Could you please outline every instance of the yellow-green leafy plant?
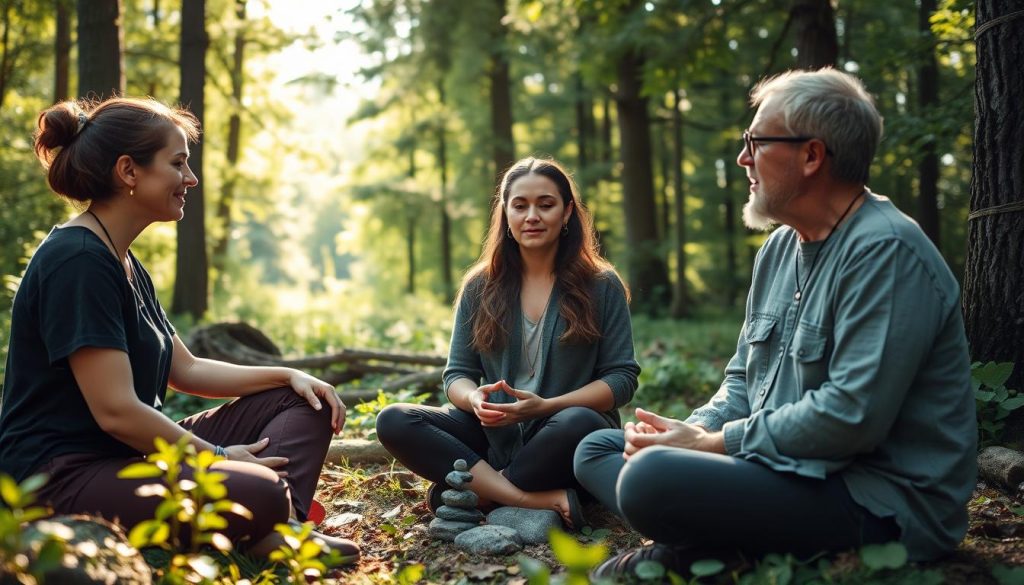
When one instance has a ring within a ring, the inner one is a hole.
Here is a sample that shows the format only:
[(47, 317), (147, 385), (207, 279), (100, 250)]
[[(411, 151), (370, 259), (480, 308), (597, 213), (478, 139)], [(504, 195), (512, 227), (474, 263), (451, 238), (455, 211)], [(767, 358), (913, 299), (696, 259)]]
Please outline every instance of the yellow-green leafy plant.
[[(160, 547), (172, 554), (167, 568), (157, 573), (161, 583), (232, 582), (229, 575), (222, 575), (221, 566), (211, 557), (199, 553), (201, 546), (208, 545), (225, 554), (233, 548), (231, 541), (221, 532), (228, 524), (223, 514), (229, 512), (245, 518), (252, 518), (251, 512), (243, 506), (226, 498), (227, 491), (223, 483), (227, 475), (209, 468), (214, 462), (224, 459), (208, 451), (197, 452), (190, 442), (190, 436), (186, 435), (176, 443), (172, 444), (159, 437), (155, 439), (155, 452), (149, 455), (146, 461), (129, 465), (119, 472), (118, 477), (128, 479), (159, 479), (163, 481), (142, 485), (136, 491), (137, 496), (161, 498), (153, 519), (142, 521), (129, 532), (129, 541), (135, 548)], [(193, 478), (180, 477), (184, 463), (194, 469)], [(188, 547), (183, 546), (181, 537), (185, 528), (189, 530), (190, 542)]]
[(288, 583), (321, 582), (329, 569), (351, 560), (325, 544), (317, 541), (312, 533), (312, 523), (307, 522), (299, 525), (281, 524), (275, 525), (275, 530), (284, 537), (285, 543), (270, 554), (270, 560), (282, 564), (288, 573)]
[(49, 515), (51, 510), (41, 506), (32, 506), (35, 502), (35, 493), (47, 480), (46, 475), (33, 475), (19, 484), (7, 474), (0, 474), (0, 498), (4, 504), (0, 508), (0, 575), (12, 576), (16, 582), (32, 585), (42, 581), (42, 577), (46, 572), (59, 566), (65, 551), (65, 540), (57, 534), (47, 533), (41, 538), (27, 541), (24, 536), (24, 528), (29, 523)]

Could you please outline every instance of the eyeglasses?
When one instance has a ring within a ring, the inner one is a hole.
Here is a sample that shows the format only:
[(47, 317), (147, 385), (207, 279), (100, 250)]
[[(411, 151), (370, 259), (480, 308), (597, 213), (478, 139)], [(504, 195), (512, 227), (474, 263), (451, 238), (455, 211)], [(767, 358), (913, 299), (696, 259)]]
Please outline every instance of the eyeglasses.
[[(754, 157), (755, 147), (755, 143), (761, 142), (801, 143), (816, 139), (816, 137), (810, 136), (755, 136), (751, 134), (749, 130), (743, 131), (743, 138), (747, 154), (752, 158)], [(826, 154), (831, 156), (834, 153), (826, 146)]]

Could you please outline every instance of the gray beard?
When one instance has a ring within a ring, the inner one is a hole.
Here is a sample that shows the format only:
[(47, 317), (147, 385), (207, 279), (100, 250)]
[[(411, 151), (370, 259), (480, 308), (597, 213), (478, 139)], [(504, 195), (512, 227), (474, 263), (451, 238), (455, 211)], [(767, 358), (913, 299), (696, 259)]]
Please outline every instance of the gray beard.
[(776, 221), (763, 214), (756, 206), (752, 197), (744, 206), (742, 215), (744, 224), (750, 229), (758, 231), (769, 231), (777, 225)]

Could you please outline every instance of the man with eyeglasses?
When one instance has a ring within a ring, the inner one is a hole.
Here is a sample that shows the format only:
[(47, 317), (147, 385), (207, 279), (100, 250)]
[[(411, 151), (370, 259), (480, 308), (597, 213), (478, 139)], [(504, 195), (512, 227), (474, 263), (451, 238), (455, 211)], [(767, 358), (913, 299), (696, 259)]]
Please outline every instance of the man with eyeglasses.
[(751, 93), (756, 110), (737, 160), (750, 178), (750, 192), (743, 216), (748, 227), (766, 230), (780, 223), (757, 254), (742, 330), (719, 392), (683, 422), (637, 409), (638, 422), (589, 435), (575, 452), (575, 472), (582, 486), (656, 544), (615, 556), (594, 571), (597, 578), (631, 573), (644, 560), (653, 560), (682, 575), (699, 559), (789, 553), (801, 556), (899, 540), (913, 560), (932, 560), (954, 549), (967, 531), (966, 505), (976, 481), (976, 422), (967, 345), (961, 316), (957, 281), (932, 243), (912, 220), (865, 186), (882, 130), (882, 119), (859, 79), (829, 68), (815, 72), (793, 71), (759, 83)]

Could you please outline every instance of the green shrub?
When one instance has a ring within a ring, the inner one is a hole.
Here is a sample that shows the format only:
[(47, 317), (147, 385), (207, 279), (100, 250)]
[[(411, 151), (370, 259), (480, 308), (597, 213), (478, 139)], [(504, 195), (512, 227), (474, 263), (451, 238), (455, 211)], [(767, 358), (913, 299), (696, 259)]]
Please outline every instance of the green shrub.
[(29, 523), (49, 515), (51, 510), (40, 506), (33, 506), (35, 499), (35, 493), (48, 479), (43, 475), (35, 475), (26, 479), (19, 485), (7, 474), (0, 474), (0, 500), (3, 504), (0, 508), (0, 576), (6, 575), (14, 578), (16, 582), (30, 584), (42, 582), (42, 577), (47, 571), (59, 567), (66, 548), (64, 540), (57, 534), (43, 532), (44, 538), (30, 541), (24, 538), (24, 527)]
[(1005, 420), (1011, 412), (1024, 406), (1024, 395), (1019, 394), (1017, 390), (1007, 389), (1004, 385), (1013, 372), (1014, 364), (989, 362), (984, 364), (976, 362), (972, 364), (972, 386), (976, 400), (979, 436), (979, 446), (986, 446), (999, 442), (1005, 425)]

